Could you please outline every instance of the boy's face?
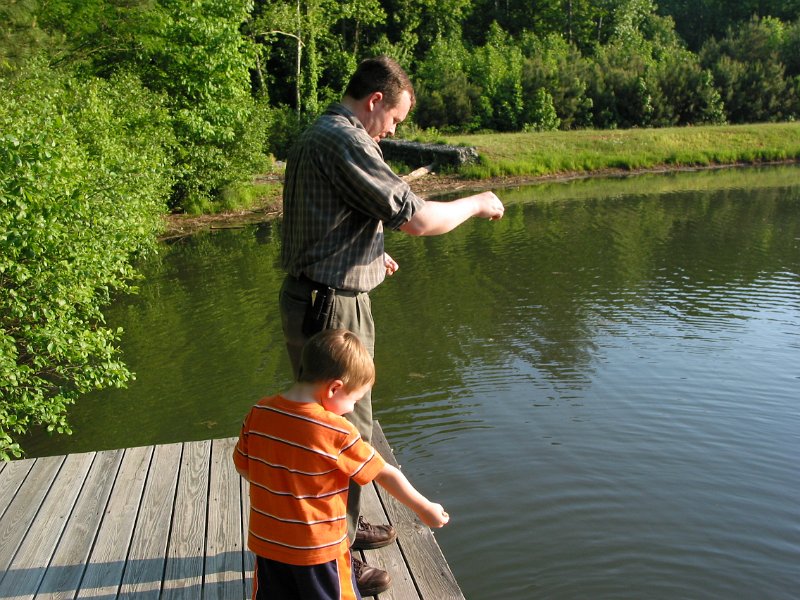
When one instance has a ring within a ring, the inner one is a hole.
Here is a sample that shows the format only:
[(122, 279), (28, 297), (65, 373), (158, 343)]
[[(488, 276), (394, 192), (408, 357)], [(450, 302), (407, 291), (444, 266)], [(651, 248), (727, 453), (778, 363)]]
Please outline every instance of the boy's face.
[(346, 389), (343, 385), (332, 390), (327, 398), (323, 399), (322, 405), (328, 411), (341, 416), (349, 413), (353, 411), (356, 403), (359, 400), (370, 390), (371, 385), (366, 385), (350, 390)]

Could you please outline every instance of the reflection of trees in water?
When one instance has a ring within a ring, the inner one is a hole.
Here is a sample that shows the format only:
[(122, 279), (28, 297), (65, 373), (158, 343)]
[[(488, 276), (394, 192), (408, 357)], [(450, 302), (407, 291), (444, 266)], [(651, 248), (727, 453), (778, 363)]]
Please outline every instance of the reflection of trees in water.
[[(565, 402), (580, 396), (592, 378), (599, 349), (608, 336), (629, 336), (640, 320), (659, 318), (686, 327), (719, 327), (719, 319), (742, 319), (751, 289), (775, 277), (799, 277), (797, 240), (800, 236), (800, 189), (796, 187), (622, 194), (615, 180), (610, 192), (598, 182), (581, 183), (577, 200), (565, 195), (550, 201), (540, 186), (500, 195), (509, 203), (505, 218), (497, 222), (471, 221), (446, 236), (420, 239), (389, 232), (386, 249), (400, 264), (400, 270), (372, 294), (377, 330), (375, 408), (391, 435), (404, 424), (415, 423), (415, 443), (425, 444), (422, 428), (444, 438), (460, 429), (486, 427), (485, 410), (478, 398), (502, 387), (510, 374), (529, 376), (538, 399)], [(283, 274), (279, 266), (280, 221), (265, 226), (197, 235), (169, 245), (145, 264), (140, 295), (120, 299), (107, 313), (110, 326), (123, 326), (123, 356), (138, 378), (127, 390), (111, 390), (79, 400), (71, 418), (77, 433), (71, 438), (27, 444), (32, 453), (55, 453), (136, 444), (234, 435), (247, 406), (261, 395), (281, 389), (291, 380), (278, 318), (277, 297)], [(593, 198), (583, 186), (596, 190)]]
[[(632, 319), (670, 319), (684, 325), (714, 327), (713, 320), (735, 318), (737, 305), (748, 303), (747, 287), (784, 272), (800, 273), (796, 239), (800, 237), (798, 213), (799, 188), (765, 188), (752, 192), (733, 188), (712, 192), (681, 191), (669, 194), (602, 197), (579, 201), (510, 202), (504, 220), (494, 223), (473, 222), (442, 238), (419, 240), (398, 236), (390, 238), (389, 247), (405, 271), (405, 280), (385, 284), (376, 295), (375, 308), (379, 331), (378, 351), (398, 371), (436, 373), (434, 386), (457, 393), (475, 366), (525, 364), (548, 381), (534, 383), (565, 395), (584, 386), (591, 375), (597, 337), (630, 325)], [(407, 396), (426, 397), (425, 384), (410, 380)]]

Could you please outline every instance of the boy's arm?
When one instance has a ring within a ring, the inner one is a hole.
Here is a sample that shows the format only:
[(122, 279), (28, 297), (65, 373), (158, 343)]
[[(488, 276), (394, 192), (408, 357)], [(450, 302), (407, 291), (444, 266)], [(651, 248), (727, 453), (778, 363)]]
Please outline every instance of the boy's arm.
[(431, 527), (441, 527), (449, 521), (449, 516), (440, 504), (432, 503), (415, 489), (401, 471), (387, 463), (374, 480), (401, 502), (413, 510), (425, 524)]
[(248, 471), (237, 466), (236, 465), (236, 469), (240, 476), (246, 480), (249, 481), (249, 473)]
[(246, 446), (245, 442), (246, 436), (244, 427), (238, 441), (234, 448), (232, 457), (236, 470), (240, 475), (240, 476), (249, 481), (249, 474), (248, 465), (249, 461), (245, 452), (241, 449)]

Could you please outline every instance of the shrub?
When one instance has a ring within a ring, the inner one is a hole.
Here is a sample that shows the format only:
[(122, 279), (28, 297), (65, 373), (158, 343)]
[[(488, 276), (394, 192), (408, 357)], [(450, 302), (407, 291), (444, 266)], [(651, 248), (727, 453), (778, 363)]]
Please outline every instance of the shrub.
[(562, 129), (570, 129), (590, 126), (592, 115), (592, 100), (586, 96), (587, 86), (586, 82), (587, 62), (574, 45), (569, 44), (559, 36), (551, 35), (542, 40), (530, 35), (525, 35), (522, 42), (522, 50), (525, 57), (522, 72), (522, 85), (525, 101), (525, 115), (523, 119), (526, 123), (530, 123), (531, 102), (536, 100), (537, 89), (543, 88), (549, 93)]
[(701, 51), (701, 64), (713, 73), (716, 87), (720, 90), (728, 120), (733, 123), (740, 123), (784, 120), (796, 116), (797, 98), (791, 78), (785, 77), (785, 67), (781, 60), (781, 51), (784, 47), (784, 26), (780, 21), (770, 18), (754, 18), (734, 29), (730, 29), (726, 37), (718, 42), (713, 39), (705, 44)]
[(526, 115), (526, 121), (523, 127), (523, 131), (550, 131), (558, 129), (560, 125), (560, 120), (557, 115), (553, 102), (553, 98), (551, 94), (543, 88), (539, 88), (535, 93), (533, 98), (530, 102), (530, 107)]
[(485, 45), (475, 49), (469, 61), (469, 75), (472, 82), (481, 89), (481, 96), (476, 109), (480, 119), (480, 126), (496, 131), (514, 131), (520, 129), (523, 106), (522, 73), (522, 52), (511, 37), (496, 22), (490, 26)]
[(653, 124), (657, 126), (720, 124), (725, 122), (724, 107), (719, 93), (715, 87), (711, 73), (701, 67), (695, 54), (676, 48), (673, 52), (666, 54), (654, 69), (658, 80), (659, 98), (654, 104), (654, 114)]
[(466, 71), (469, 54), (460, 40), (439, 38), (433, 45), (423, 61), (417, 66), (416, 77), (416, 91), (417, 103), (413, 115), (414, 121), (422, 128), (434, 128), (444, 131), (473, 131), (480, 126), (477, 114), (477, 108), (481, 92), (479, 87), (470, 82)]
[(0, 80), (0, 200), (0, 398), (0, 459), (22, 454), (15, 438), (39, 423), (51, 431), (70, 433), (66, 417), (67, 406), (89, 390), (122, 385), (131, 377), (115, 346), (121, 332), (105, 326), (101, 308), (115, 291), (128, 291), (137, 273), (131, 265), (132, 256), (152, 251), (171, 183), (168, 166), (171, 131), (160, 98), (142, 88), (134, 77), (117, 77), (108, 82), (96, 79), (77, 81), (34, 62), (15, 79)]

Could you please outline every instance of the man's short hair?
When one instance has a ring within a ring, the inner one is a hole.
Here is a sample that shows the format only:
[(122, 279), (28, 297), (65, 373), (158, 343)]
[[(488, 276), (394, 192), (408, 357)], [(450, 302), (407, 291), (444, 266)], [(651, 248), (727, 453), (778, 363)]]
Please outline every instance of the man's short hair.
[(361, 62), (352, 75), (344, 94), (356, 100), (360, 100), (375, 92), (382, 92), (390, 106), (396, 106), (403, 91), (407, 91), (410, 95), (412, 107), (415, 102), (415, 96), (413, 86), (407, 74), (397, 62), (387, 56), (378, 56), (378, 57), (366, 59)]
[(298, 382), (314, 383), (329, 382), (337, 379), (342, 381), (346, 389), (354, 390), (366, 385), (372, 385), (375, 380), (375, 369), (373, 359), (357, 335), (346, 329), (328, 329), (315, 334), (306, 343), (302, 351)]

